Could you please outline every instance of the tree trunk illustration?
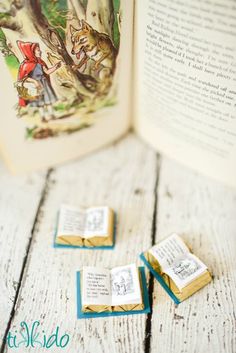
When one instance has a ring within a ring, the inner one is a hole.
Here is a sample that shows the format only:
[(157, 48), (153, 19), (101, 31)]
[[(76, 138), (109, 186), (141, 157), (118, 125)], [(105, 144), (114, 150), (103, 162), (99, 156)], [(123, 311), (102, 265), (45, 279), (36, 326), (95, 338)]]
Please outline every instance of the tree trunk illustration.
[(102, 32), (108, 34), (112, 39), (113, 35), (114, 15), (113, 1), (111, 0), (102, 0), (96, 1), (92, 0), (88, 0), (86, 12), (86, 19), (91, 26), (99, 32)]
[[(27, 8), (24, 5), (24, 1), (18, 0), (16, 8), (14, 4), (15, 0), (10, 3), (8, 0), (8, 7), (5, 7), (5, 11), (2, 15), (0, 19), (0, 27), (3, 31), (6, 37), (8, 46), (11, 51), (16, 57), (20, 61), (22, 60), (22, 56), (20, 51), (16, 43), (17, 40), (21, 37), (27, 40), (27, 38), (33, 34), (37, 34), (34, 27), (32, 23), (28, 21), (29, 15)], [(27, 23), (27, 26), (23, 26), (23, 23)]]
[(85, 8), (79, 0), (68, 0), (68, 8), (72, 10), (75, 14), (79, 20), (84, 19), (85, 19), (86, 15), (86, 10)]

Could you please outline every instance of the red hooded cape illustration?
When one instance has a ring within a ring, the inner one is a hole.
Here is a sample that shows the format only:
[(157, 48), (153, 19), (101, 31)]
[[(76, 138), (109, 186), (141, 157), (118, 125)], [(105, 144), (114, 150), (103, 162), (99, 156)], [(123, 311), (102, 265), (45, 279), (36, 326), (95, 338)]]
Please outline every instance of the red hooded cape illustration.
[[(17, 44), (21, 52), (24, 57), (24, 61), (21, 64), (19, 68), (18, 76), (18, 80), (21, 80), (28, 77), (30, 74), (35, 68), (37, 64), (38, 63), (47, 68), (46, 64), (41, 58), (37, 58), (34, 53), (37, 46), (38, 48), (39, 44), (30, 42), (17, 41)], [(27, 101), (21, 98), (19, 98), (19, 105), (21, 106), (25, 106), (27, 105)], [(49, 77), (45, 74), (45, 75), (50, 83)]]

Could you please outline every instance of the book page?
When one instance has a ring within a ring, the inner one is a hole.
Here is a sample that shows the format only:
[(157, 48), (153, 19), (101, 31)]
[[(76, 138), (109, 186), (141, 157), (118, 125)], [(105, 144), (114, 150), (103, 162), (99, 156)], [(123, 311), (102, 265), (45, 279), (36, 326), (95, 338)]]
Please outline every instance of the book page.
[(236, 186), (236, 68), (236, 10), (235, 1), (231, 0), (208, 1), (204, 0), (191, 1), (165, 0), (137, 0), (136, 7), (136, 50), (135, 55), (137, 59), (136, 76), (137, 87), (135, 104), (135, 126), (138, 133), (148, 142), (161, 152), (201, 172), (230, 184)]
[(111, 296), (110, 275), (110, 270), (102, 268), (92, 267), (83, 267), (82, 274), (82, 305), (111, 305)]
[(112, 306), (119, 305), (134, 304), (138, 304), (142, 303), (142, 296), (140, 286), (140, 282), (139, 277), (138, 270), (135, 264), (125, 266), (117, 267), (111, 270), (112, 297)]
[(90, 238), (94, 236), (106, 236), (108, 229), (108, 207), (98, 207), (90, 208), (86, 210), (81, 209), (71, 206), (63, 204), (60, 208), (59, 214), (58, 227), (57, 232), (58, 236), (80, 236), (84, 238)]
[(152, 247), (149, 251), (152, 255), (156, 258), (163, 269), (168, 267), (172, 265), (175, 261), (177, 259), (188, 253), (189, 253), (189, 249), (178, 235), (174, 233), (175, 234), (173, 234)]
[(182, 240), (177, 234), (173, 234), (162, 241), (158, 244), (152, 247), (149, 251), (157, 260), (161, 267), (163, 272), (170, 276), (180, 290), (193, 281), (203, 273), (207, 270), (207, 266), (194, 255), (190, 253), (189, 249)]
[(60, 2), (42, 0), (15, 7), (11, 15), (11, 1), (5, 1), (1, 7), (0, 40), (0, 66), (1, 70), (0, 99), (1, 110), (0, 121), (0, 144), (1, 152), (13, 172), (22, 172), (54, 165), (85, 154), (111, 142), (127, 132), (130, 127), (130, 106), (133, 36), (133, 0), (113, 0), (109, 7), (107, 2), (98, 0), (82, 2), (75, 0)]
[(57, 235), (60, 236), (83, 236), (85, 232), (85, 226), (86, 218), (85, 211), (81, 209), (79, 209), (75, 207), (63, 204), (60, 208), (58, 222)]
[(99, 236), (106, 236), (108, 232), (109, 211), (108, 207), (99, 207), (95, 208), (91, 208), (86, 211), (85, 230), (85, 237), (88, 238), (94, 235)]

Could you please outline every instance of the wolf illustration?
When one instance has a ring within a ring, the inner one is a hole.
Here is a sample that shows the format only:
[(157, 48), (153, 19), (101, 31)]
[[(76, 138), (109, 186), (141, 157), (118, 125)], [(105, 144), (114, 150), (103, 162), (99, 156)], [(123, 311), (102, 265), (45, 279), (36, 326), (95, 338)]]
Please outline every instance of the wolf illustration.
[(73, 46), (72, 49), (71, 54), (76, 56), (80, 61), (78, 69), (87, 64), (87, 60), (91, 59), (95, 61), (94, 70), (98, 70), (102, 67), (109, 69), (111, 74), (113, 74), (115, 67), (115, 60), (117, 55), (117, 51), (108, 35), (99, 32), (92, 28), (86, 21), (82, 20), (80, 23), (81, 25), (79, 29), (77, 29), (71, 25), (70, 27), (71, 41)]

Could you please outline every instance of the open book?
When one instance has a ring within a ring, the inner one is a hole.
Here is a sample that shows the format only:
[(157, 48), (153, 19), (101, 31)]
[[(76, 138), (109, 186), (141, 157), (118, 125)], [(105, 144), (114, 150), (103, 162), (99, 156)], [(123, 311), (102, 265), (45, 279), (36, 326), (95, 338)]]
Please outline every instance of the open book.
[(142, 254), (141, 258), (160, 283), (167, 291), (177, 304), (186, 299), (211, 281), (212, 277), (206, 265), (197, 257), (192, 253), (190, 251), (183, 241), (177, 234), (174, 233)]
[(22, 171), (54, 165), (82, 155), (111, 142), (128, 132), (132, 128), (157, 150), (201, 172), (235, 186), (236, 181), (236, 8), (233, 0), (208, 1), (142, 0), (129, 1), (119, 0), (79, 0), (19, 2), (4, 0), (0, 7), (0, 49), (2, 53), (0, 61), (1, 72), (0, 93), (1, 112), (0, 121), (0, 139), (1, 151), (13, 171)]
[(130, 265), (121, 266), (110, 269), (95, 267), (84, 267), (80, 273), (79, 284), (78, 288), (81, 308), (80, 309), (82, 313), (107, 313), (138, 312), (142, 312), (146, 306), (144, 293), (146, 292), (146, 287), (145, 278), (139, 268), (137, 268), (135, 264), (128, 264)]
[(108, 207), (92, 207), (85, 209), (80, 209), (73, 206), (62, 204), (59, 211), (58, 218), (55, 241), (55, 245), (60, 246), (70, 246), (94, 248), (102, 247), (103, 248), (112, 248), (114, 245), (114, 235), (115, 219), (113, 210)]

